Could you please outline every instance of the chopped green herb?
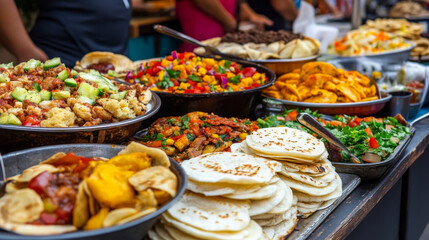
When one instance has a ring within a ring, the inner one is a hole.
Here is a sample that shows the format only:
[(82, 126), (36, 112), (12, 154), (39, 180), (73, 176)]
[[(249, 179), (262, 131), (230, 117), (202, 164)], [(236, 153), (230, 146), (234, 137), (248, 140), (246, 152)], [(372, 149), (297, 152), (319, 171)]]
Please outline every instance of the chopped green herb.
[(239, 84), (240, 80), (240, 76), (238, 75), (235, 76), (230, 78), (229, 81), (230, 82), (234, 84)]
[(195, 82), (201, 82), (201, 79), (197, 76), (193, 74), (192, 74), (188, 76), (189, 79)]

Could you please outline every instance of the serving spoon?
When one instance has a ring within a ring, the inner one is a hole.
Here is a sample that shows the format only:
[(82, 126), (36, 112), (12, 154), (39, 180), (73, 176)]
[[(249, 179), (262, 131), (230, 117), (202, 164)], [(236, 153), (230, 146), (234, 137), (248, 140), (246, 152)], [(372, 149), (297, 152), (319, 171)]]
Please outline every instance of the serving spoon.
[(351, 161), (354, 163), (361, 163), (361, 162), (358, 157), (351, 153), (345, 145), (327, 129), (322, 125), (315, 119), (310, 115), (306, 113), (300, 113), (297, 117), (297, 121), (301, 124), (307, 128), (311, 130), (328, 141), (330, 144), (344, 151), (351, 157)]
[(156, 24), (153, 28), (158, 32), (165, 35), (184, 41), (193, 44), (197, 46), (202, 47), (205, 49), (207, 55), (224, 57), (229, 59), (236, 60), (246, 61), (246, 59), (241, 58), (237, 56), (230, 54), (223, 53), (216, 48), (208, 45), (206, 45), (199, 41), (189, 36), (162, 25), (161, 25)]

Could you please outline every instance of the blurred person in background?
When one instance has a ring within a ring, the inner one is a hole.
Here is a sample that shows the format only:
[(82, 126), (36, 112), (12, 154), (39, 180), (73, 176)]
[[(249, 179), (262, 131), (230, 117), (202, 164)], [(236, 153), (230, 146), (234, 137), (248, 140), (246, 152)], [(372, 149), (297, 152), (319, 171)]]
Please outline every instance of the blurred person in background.
[(18, 62), (26, 61), (32, 58), (43, 61), (55, 57), (61, 57), (62, 62), (71, 67), (88, 52), (95, 51), (109, 51), (125, 55), (128, 55), (128, 39), (131, 14), (131, 0), (37, 0), (39, 11), (34, 25), (29, 34), (25, 29), (19, 14), (14, 0), (2, 0), (0, 10), (0, 41), (6, 49), (10, 52), (17, 58)]
[(265, 26), (265, 30), (272, 30), (276, 31), (281, 30), (292, 30), (292, 24), (298, 15), (299, 1), (295, 2), (292, 0), (272, 0), (268, 1), (254, 0), (247, 0), (249, 5), (256, 13), (261, 14), (266, 16), (273, 21), (273, 25)]
[[(255, 13), (246, 2), (239, 0), (176, 0), (176, 15), (181, 24), (182, 30), (184, 33), (198, 40), (204, 40), (215, 37), (220, 37), (229, 32), (233, 32), (237, 30), (239, 21), (247, 21), (255, 24), (259, 27), (262, 27), (266, 25), (270, 26), (274, 23), (265, 16)], [(192, 51), (196, 46), (184, 42), (181, 47), (181, 51)]]

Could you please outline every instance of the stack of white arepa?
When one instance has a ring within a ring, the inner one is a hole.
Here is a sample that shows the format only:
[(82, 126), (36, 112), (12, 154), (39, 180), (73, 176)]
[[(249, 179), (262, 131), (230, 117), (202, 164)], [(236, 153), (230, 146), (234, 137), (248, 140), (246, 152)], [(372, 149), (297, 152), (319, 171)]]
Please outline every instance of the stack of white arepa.
[(290, 233), (294, 228), (297, 221), (297, 214), (296, 201), (294, 202), (292, 190), (281, 180), (277, 173), (281, 171), (282, 166), (278, 162), (242, 153), (225, 153), (213, 153), (200, 156), (183, 162), (182, 166), (188, 175), (188, 190), (179, 202), (173, 206), (161, 217), (161, 221), (148, 235), (153, 239), (216, 239), (223, 240), (244, 239), (248, 240), (271, 239), (278, 239)]
[(305, 218), (309, 216), (316, 211), (327, 207), (333, 203), (342, 193), (342, 183), (340, 178), (335, 169), (327, 158), (328, 154), (323, 142), (305, 131), (284, 127), (259, 129), (251, 134), (241, 143), (231, 145), (231, 152), (241, 152), (266, 158), (276, 160), (282, 164), (281, 176), (281, 180), (287, 184), (293, 191), (298, 200), (297, 206), (299, 215)]

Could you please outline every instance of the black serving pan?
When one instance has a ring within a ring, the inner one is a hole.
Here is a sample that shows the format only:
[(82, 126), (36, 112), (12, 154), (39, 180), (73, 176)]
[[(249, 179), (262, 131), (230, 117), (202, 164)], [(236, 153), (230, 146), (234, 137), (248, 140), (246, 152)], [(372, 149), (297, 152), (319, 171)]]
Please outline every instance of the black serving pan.
[[(185, 172), (174, 160), (170, 158), (171, 169), (178, 179), (178, 185), (177, 194), (173, 199), (153, 213), (138, 219), (131, 222), (112, 227), (89, 231), (78, 231), (58, 235), (36, 236), (26, 236), (0, 230), (0, 239), (23, 240), (62, 240), (69, 239), (92, 240), (115, 240), (119, 239), (136, 240), (142, 240), (147, 232), (153, 225), (156, 221), (158, 217), (180, 199), (186, 189), (187, 180)], [(58, 152), (73, 152), (77, 155), (88, 157), (93, 157), (93, 156), (109, 158), (114, 156), (126, 146), (103, 144), (67, 144), (65, 145), (59, 145), (39, 147), (10, 153), (3, 156), (7, 176), (10, 177), (21, 173), (24, 169), (37, 164)]]
[(246, 67), (252, 67), (256, 68), (258, 72), (263, 73), (268, 77), (268, 82), (264, 85), (252, 89), (241, 91), (218, 93), (196, 94), (189, 94), (160, 92), (156, 92), (160, 97), (163, 103), (156, 117), (175, 116), (183, 115), (190, 112), (197, 111), (201, 111), (216, 114), (223, 117), (231, 117), (248, 118), (253, 112), (256, 106), (256, 101), (263, 89), (267, 88), (273, 85), (276, 79), (276, 76), (272, 70), (262, 65), (246, 61), (242, 61), (232, 60)]
[(333, 166), (334, 165), (337, 172), (353, 174), (358, 175), (363, 180), (371, 180), (379, 178), (392, 166), (401, 158), (404, 151), (407, 147), (411, 140), (414, 134), (415, 129), (411, 127), (411, 135), (407, 135), (404, 139), (401, 140), (399, 144), (395, 149), (393, 153), (386, 159), (380, 162), (376, 163), (350, 163), (336, 162), (332, 161)]
[(1, 138), (0, 143), (0, 151), (5, 152), (9, 152), (15, 150), (24, 149), (39, 146), (68, 143), (118, 143), (132, 137), (140, 127), (143, 121), (154, 115), (160, 108), (161, 104), (161, 100), (156, 94), (152, 93), (152, 98), (148, 104), (146, 114), (138, 117), (117, 122), (84, 127), (54, 128), (33, 127), (9, 125), (0, 125), (0, 134)]

